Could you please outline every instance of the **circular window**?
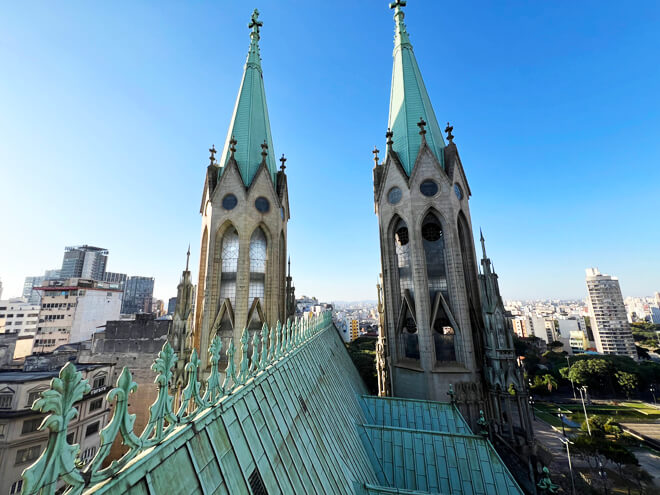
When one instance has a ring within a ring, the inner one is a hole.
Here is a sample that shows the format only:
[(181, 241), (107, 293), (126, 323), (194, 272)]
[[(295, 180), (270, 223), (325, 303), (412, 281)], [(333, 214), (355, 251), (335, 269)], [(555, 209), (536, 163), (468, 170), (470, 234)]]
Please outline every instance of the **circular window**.
[(458, 184), (454, 184), (454, 191), (458, 199), (461, 200), (463, 197), (463, 193), (461, 188)]
[(270, 205), (268, 200), (264, 197), (258, 197), (255, 201), (255, 206), (258, 211), (262, 213), (266, 213), (269, 211)]
[(435, 223), (427, 223), (422, 226), (422, 236), (424, 240), (432, 242), (439, 240), (442, 235), (442, 231), (439, 225)]
[(399, 203), (402, 197), (402, 193), (401, 189), (395, 186), (390, 189), (388, 193), (388, 202), (393, 205)]
[(420, 184), (420, 192), (427, 197), (431, 197), (436, 195), (438, 191), (438, 187), (437, 183), (432, 180), (426, 180)]
[(237, 203), (237, 199), (235, 195), (230, 193), (231, 194), (228, 194), (223, 198), (222, 203), (223, 208), (227, 210), (231, 210), (236, 207)]

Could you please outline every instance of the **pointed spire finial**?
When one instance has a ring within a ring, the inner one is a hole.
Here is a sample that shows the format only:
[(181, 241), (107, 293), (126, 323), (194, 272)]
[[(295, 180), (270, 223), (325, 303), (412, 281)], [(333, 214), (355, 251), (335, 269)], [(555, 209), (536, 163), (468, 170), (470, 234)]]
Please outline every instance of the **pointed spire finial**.
[(286, 168), (285, 163), (287, 160), (284, 154), (282, 154), (281, 158), (278, 160), (282, 163), (281, 164), (280, 168), (283, 173), (285, 169)]
[(266, 156), (268, 155), (268, 146), (265, 140), (261, 145), (262, 150), (261, 155), (262, 156), (264, 161), (266, 160)]
[(487, 259), (485, 244), (485, 240), (481, 229), (480, 227), (480, 240), (482, 247), (483, 259)]
[(258, 20), (259, 12), (256, 8), (254, 10), (251, 17), (251, 20), (247, 27), (251, 29), (250, 37), (251, 41), (248, 57), (247, 65), (254, 67), (261, 71), (259, 46), (258, 42), (260, 39), (260, 29), (264, 23)]
[(379, 158), (378, 153), (379, 155), (380, 149), (379, 151), (375, 145), (374, 148), (372, 152), (374, 154), (374, 158), (373, 159), (375, 163), (376, 166), (378, 166)]
[(213, 165), (215, 164), (215, 155), (217, 151), (216, 150), (214, 145), (211, 145), (213, 146), (209, 149), (210, 155), (210, 164)]
[(252, 29), (252, 32), (257, 34), (258, 36), (259, 34), (260, 29), (263, 25), (263, 22), (258, 20), (259, 15), (259, 11), (255, 8), (252, 14), (250, 23), (248, 24), (248, 28)]
[(288, 258), (288, 276), (290, 279), (291, 275), (291, 271), (290, 268), (291, 264), (290, 255)]
[(190, 244), (189, 244), (187, 253), (186, 270), (187, 271), (189, 271), (189, 267), (190, 249)]
[(395, 0), (389, 4), (390, 9), (395, 9), (394, 18), (396, 23), (395, 34), (395, 40), (398, 45), (410, 45), (410, 43), (407, 32), (406, 27), (403, 21), (405, 16), (402, 7), (406, 7), (406, 0)]
[(387, 150), (390, 151), (392, 150), (393, 140), (393, 133), (389, 127), (385, 135), (387, 140), (386, 142), (387, 146)]
[(427, 123), (424, 121), (423, 117), (420, 117), (420, 121), (416, 125), (420, 128), (420, 132), (419, 133), (422, 137), (422, 139), (425, 139), (424, 136), (426, 133), (425, 127)]
[(233, 159), (236, 151), (236, 147), (237, 141), (234, 137), (233, 134), (232, 136), (229, 142), (230, 142), (230, 157)]
[(445, 131), (447, 134), (447, 138), (450, 144), (451, 142), (452, 144), (454, 137), (452, 133), (453, 129), (453, 125), (452, 127), (448, 121), (447, 123), (447, 128), (446, 126)]

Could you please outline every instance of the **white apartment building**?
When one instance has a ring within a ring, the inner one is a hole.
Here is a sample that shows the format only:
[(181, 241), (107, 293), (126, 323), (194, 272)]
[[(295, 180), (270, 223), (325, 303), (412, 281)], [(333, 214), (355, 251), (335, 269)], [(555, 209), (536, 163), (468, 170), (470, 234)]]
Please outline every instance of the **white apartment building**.
[(31, 304), (20, 298), (14, 299), (0, 300), (0, 333), (16, 333), (19, 337), (15, 350), (14, 359), (18, 359), (31, 354), (34, 340), (37, 330), (38, 316), (40, 308), (39, 304)]
[(637, 355), (618, 279), (609, 275), (601, 274), (597, 268), (588, 268), (586, 272), (586, 281), (588, 292), (588, 303), (592, 329), (597, 351), (604, 354), (625, 355), (637, 360)]
[(53, 281), (48, 285), (39, 289), (42, 294), (42, 301), (36, 337), (33, 352), (50, 352), (61, 345), (88, 340), (96, 332), (98, 327), (105, 325), (106, 321), (119, 319), (122, 299), (122, 290), (116, 289), (117, 285), (85, 279), (71, 279), (64, 282)]

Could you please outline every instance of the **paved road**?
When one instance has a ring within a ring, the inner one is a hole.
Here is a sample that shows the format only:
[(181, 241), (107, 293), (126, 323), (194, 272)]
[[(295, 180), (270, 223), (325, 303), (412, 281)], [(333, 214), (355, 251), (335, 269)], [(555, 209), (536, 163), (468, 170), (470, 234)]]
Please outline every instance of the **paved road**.
[(660, 487), (660, 456), (646, 449), (632, 449), (636, 457), (637, 457), (642, 468), (648, 472), (654, 478), (653, 482), (656, 487)]

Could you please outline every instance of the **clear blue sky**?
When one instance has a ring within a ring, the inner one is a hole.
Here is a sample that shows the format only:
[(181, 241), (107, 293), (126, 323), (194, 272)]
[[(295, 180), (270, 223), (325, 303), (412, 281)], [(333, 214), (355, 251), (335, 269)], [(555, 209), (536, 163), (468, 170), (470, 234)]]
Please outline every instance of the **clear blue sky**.
[[(7, 296), (19, 295), (23, 278), (60, 265), (64, 246), (86, 243), (110, 249), (108, 270), (156, 277), (156, 297), (173, 297), (190, 241), (193, 267), (197, 266), (200, 232), (199, 206), (210, 144), (223, 146), (249, 43), (247, 24), (253, 7), (259, 7), (263, 23), (261, 49), (275, 153), (287, 155), (292, 213), (288, 232), (296, 292), (331, 300), (373, 299), (380, 266), (376, 217), (373, 212), (371, 151), (375, 143), (383, 150), (390, 90), (393, 19), (386, 0), (353, 2), (260, 1), (256, 4), (241, 2), (14, 2), (5, 4), (0, 21), (0, 214), (0, 274)], [(584, 269), (590, 265), (620, 277), (624, 295), (644, 295), (660, 289), (659, 245), (660, 129), (659, 2), (460, 2), (409, 0), (405, 20), (439, 122), (451, 121), (473, 194), (471, 205), (473, 225), (483, 227), (505, 298), (584, 297)]]

